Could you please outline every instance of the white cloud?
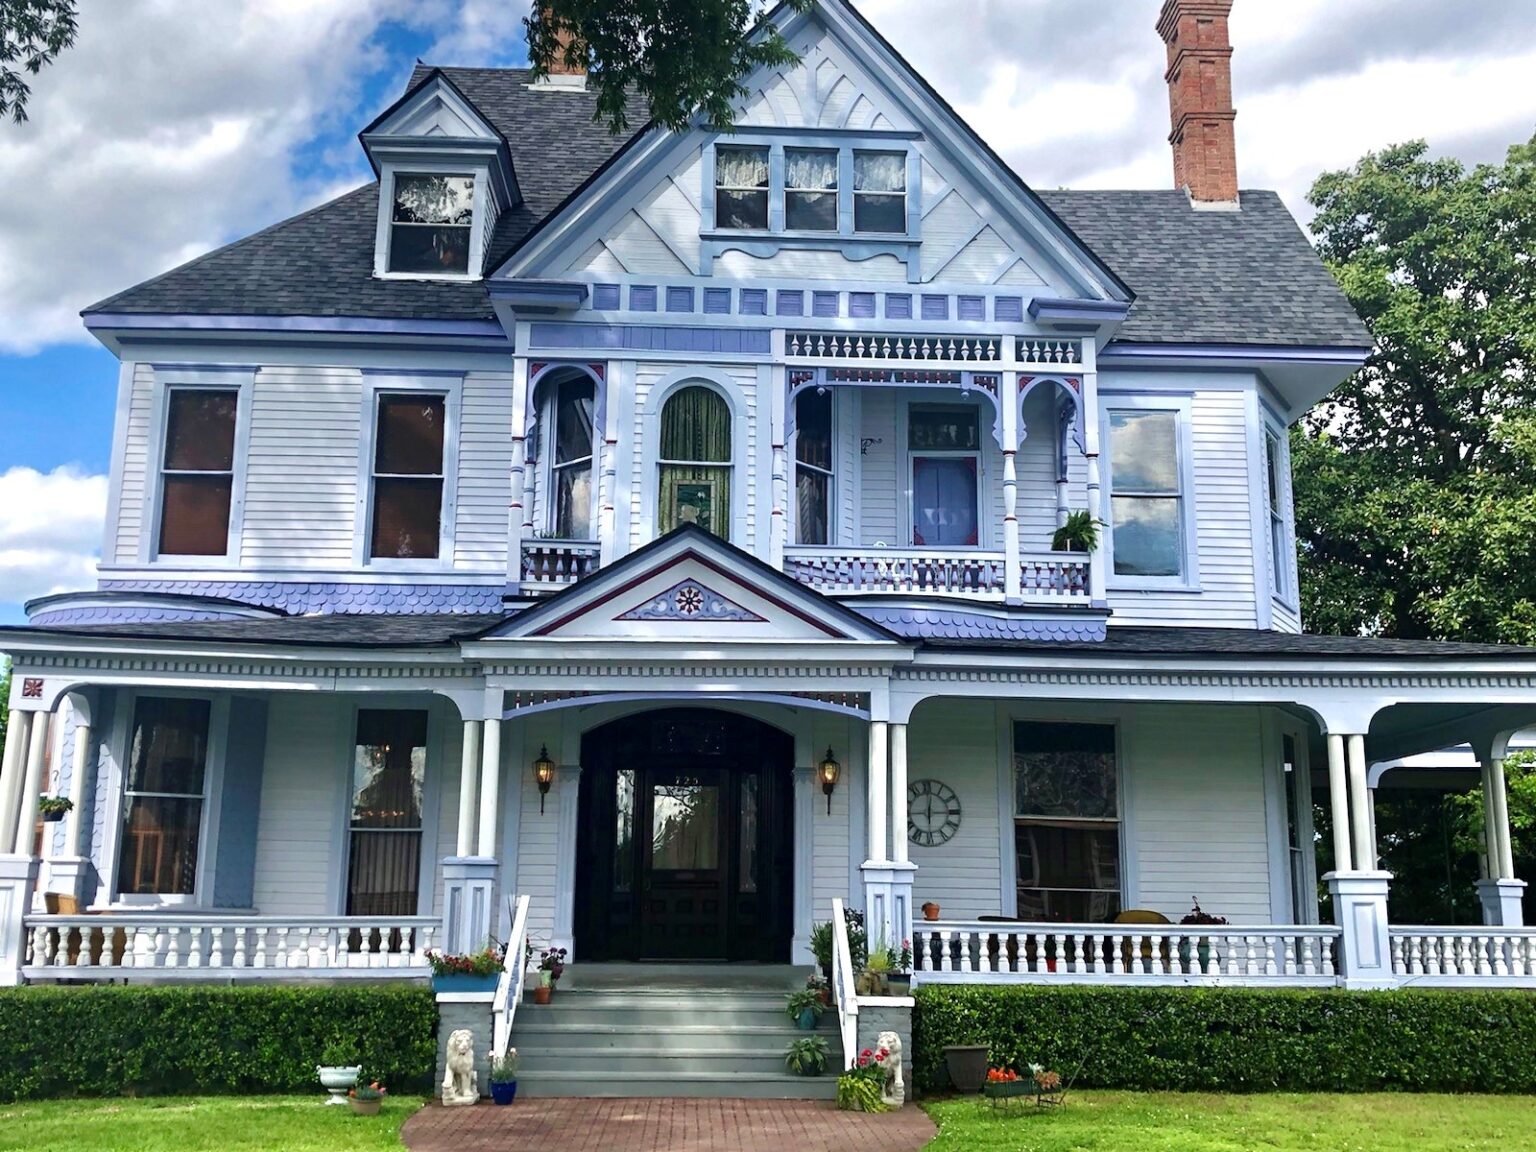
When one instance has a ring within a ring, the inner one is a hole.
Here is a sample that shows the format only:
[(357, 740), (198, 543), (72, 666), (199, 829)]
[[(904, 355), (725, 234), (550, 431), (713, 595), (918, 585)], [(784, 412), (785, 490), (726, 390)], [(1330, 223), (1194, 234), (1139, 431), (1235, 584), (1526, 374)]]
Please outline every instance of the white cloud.
[(66, 465), (45, 474), (28, 467), (14, 467), (0, 475), (0, 604), (20, 604), (31, 598), (61, 591), (93, 589), (107, 503), (107, 477), (87, 474)]

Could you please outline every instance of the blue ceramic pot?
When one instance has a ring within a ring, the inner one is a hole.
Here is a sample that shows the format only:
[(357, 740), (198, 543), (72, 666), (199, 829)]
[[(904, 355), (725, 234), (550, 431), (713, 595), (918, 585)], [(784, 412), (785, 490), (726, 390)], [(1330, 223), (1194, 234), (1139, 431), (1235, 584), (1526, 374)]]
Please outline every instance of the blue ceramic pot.
[(818, 1023), (818, 1015), (814, 1008), (807, 1007), (800, 1010), (796, 1021), (798, 1029), (809, 1031), (816, 1030)]
[(490, 1087), (492, 1099), (495, 1105), (505, 1106), (513, 1103), (517, 1090), (517, 1082), (514, 1080), (509, 1082), (491, 1082)]

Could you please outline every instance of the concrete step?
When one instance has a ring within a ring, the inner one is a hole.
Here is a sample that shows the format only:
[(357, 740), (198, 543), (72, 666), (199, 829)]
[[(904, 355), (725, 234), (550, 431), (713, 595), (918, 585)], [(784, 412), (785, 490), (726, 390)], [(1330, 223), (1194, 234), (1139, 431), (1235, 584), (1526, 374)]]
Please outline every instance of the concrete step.
[(519, 1095), (530, 1097), (668, 1097), (762, 1099), (835, 1099), (837, 1079), (829, 1073), (820, 1077), (800, 1077), (787, 1074), (691, 1073), (671, 1076), (662, 1071), (652, 1073), (611, 1071), (605, 1066), (577, 1075), (528, 1069), (519, 1071)]
[(719, 1047), (725, 1037), (747, 1049), (782, 1048), (794, 1039), (810, 1035), (819, 1036), (830, 1044), (838, 1039), (835, 1023), (824, 1017), (821, 1026), (811, 1032), (802, 1031), (790, 1024), (739, 1025), (728, 1032), (710, 1024), (683, 1024), (657, 1030), (646, 1026), (589, 1022), (527, 1023), (520, 1011), (513, 1028), (513, 1042), (521, 1051), (537, 1049), (623, 1050), (637, 1048), (680, 1050)]
[(549, 1005), (541, 1006), (525, 1000), (515, 1013), (518, 1025), (603, 1023), (635, 1025), (658, 1029), (695, 1024), (711, 1026), (723, 1030), (750, 1025), (792, 1024), (785, 1012), (785, 997), (777, 995), (755, 997), (725, 994), (714, 996), (689, 996), (673, 994), (628, 994), (561, 992), (556, 995)]
[[(597, 1067), (605, 1072), (648, 1073), (656, 1077), (669, 1079), (720, 1073), (729, 1073), (747, 1077), (783, 1075), (788, 1072), (785, 1062), (786, 1045), (750, 1049), (714, 1048), (677, 1049), (664, 1047), (628, 1048), (602, 1052), (588, 1048), (547, 1048), (521, 1044), (517, 1046), (522, 1068), (540, 1073), (562, 1073), (573, 1076), (590, 1074)], [(830, 1043), (828, 1049), (828, 1067), (837, 1063)]]

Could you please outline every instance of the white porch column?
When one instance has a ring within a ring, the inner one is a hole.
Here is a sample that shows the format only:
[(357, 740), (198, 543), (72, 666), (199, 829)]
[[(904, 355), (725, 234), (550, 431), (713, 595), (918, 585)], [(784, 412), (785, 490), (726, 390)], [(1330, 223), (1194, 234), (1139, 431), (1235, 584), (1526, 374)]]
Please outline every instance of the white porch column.
[(1491, 757), (1490, 770), (1490, 780), (1494, 810), (1494, 829), (1498, 852), (1497, 879), (1514, 879), (1512, 851), (1512, 842), (1507, 803), (1507, 788), (1503, 757)]
[(14, 841), (14, 851), (19, 855), (31, 855), (38, 813), (39, 794), (42, 788), (52, 713), (40, 713), (34, 715), (31, 728), (27, 762)]
[(892, 723), (889, 727), (891, 837), (892, 852), (890, 857), (893, 862), (904, 864), (909, 860), (907, 828), (907, 794), (908, 790), (907, 737), (907, 725)]
[(1375, 870), (1375, 855), (1369, 810), (1370, 798), (1367, 782), (1363, 735), (1354, 734), (1346, 736), (1350, 796), (1354, 870), (1367, 873)]
[(74, 694), (69, 698), (74, 723), (69, 792), (71, 807), (65, 818), (63, 853), (47, 861), (47, 891), (71, 897), (78, 903), (82, 898), (90, 862), (81, 855), (85, 825), (88, 815), (85, 811), (87, 783), (97, 770), (91, 707), (90, 701), (82, 695)]
[(494, 842), (489, 853), (478, 849), (477, 802), (480, 784), (481, 731), (492, 721), (465, 720), (463, 727), (459, 806), (455, 854), (442, 860), (444, 886), (443, 909), (443, 949), (455, 953), (471, 953), (484, 947), (492, 934), (493, 900), (497, 867)]
[(1357, 871), (1347, 873), (1331, 872), (1324, 877), (1332, 897), (1334, 921), (1342, 930), (1339, 954), (1336, 958), (1336, 968), (1346, 988), (1381, 988), (1394, 986), (1397, 982), (1392, 970), (1387, 912), (1387, 898), (1390, 873), (1378, 871)]
[(1483, 777), (1484, 795), (1485, 835), (1488, 847), (1488, 877), (1479, 881), (1476, 885), (1482, 909), (1484, 923), (1489, 926), (1510, 927), (1523, 926), (1523, 899), (1527, 884), (1514, 876), (1511, 839), (1507, 803), (1507, 785), (1502, 754), (1484, 755)]
[(9, 714), (3, 765), (0, 769), (0, 854), (11, 853), (15, 847), (14, 837), (20, 805), (27, 747), (30, 739), (32, 713), (12, 708)]
[(496, 858), (501, 767), (501, 742), (503, 721), (499, 717), (484, 721), (477, 853), (479, 857), (492, 859)]
[(484, 722), (466, 719), (463, 726), (463, 735), (456, 856), (467, 857), (473, 854), (477, 843), (476, 810), (479, 788), (480, 737)]
[(887, 721), (871, 721), (869, 728), (867, 819), (867, 862), (882, 863), (889, 860), (886, 831), (887, 813), (888, 737)]
[(1327, 738), (1330, 801), (1331, 809), (1335, 872), (1349, 872), (1353, 865), (1349, 824), (1350, 816), (1344, 742), (1343, 735), (1328, 733)]
[(557, 859), (571, 862), (572, 868), (557, 868), (553, 931), (553, 946), (566, 948), (573, 960), (577, 958), (574, 948), (575, 869), (578, 833), (579, 791), (582, 768), (578, 765), (560, 765), (557, 786), (558, 795)]

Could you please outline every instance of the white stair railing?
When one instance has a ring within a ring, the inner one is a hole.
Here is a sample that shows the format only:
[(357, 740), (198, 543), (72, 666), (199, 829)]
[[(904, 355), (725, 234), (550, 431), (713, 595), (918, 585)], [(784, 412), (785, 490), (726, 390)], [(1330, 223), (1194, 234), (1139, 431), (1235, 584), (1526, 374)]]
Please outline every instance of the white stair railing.
[(834, 898), (832, 920), (834, 935), (834, 950), (832, 972), (834, 995), (837, 1008), (844, 1069), (854, 1067), (858, 1050), (858, 1001), (855, 988), (851, 949), (847, 931), (844, 904), (840, 898)]
[(503, 970), (499, 979), (493, 1009), (493, 1059), (503, 1058), (508, 1050), (515, 1012), (522, 999), (527, 967), (526, 949), (528, 929), (527, 925), (530, 899), (527, 894), (516, 898), (512, 928), (505, 950)]

